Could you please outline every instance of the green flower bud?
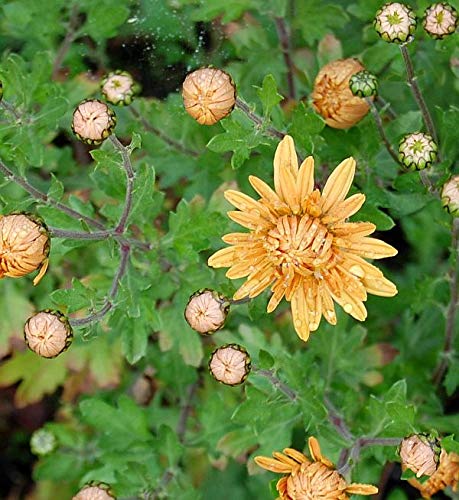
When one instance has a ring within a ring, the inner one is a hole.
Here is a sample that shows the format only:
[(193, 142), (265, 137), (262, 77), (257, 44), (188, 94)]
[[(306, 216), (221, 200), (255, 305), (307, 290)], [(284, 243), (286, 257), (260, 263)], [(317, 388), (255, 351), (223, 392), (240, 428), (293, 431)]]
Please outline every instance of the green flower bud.
[(191, 328), (201, 334), (210, 334), (222, 328), (225, 322), (230, 306), (229, 300), (223, 295), (211, 289), (202, 289), (192, 294), (185, 309), (185, 318)]
[(226, 344), (214, 350), (208, 364), (210, 373), (217, 381), (227, 385), (233, 386), (238, 385), (245, 381), (251, 369), (251, 359), (245, 348), (237, 344)]
[(377, 95), (378, 85), (378, 81), (376, 76), (369, 72), (365, 70), (358, 72), (351, 76), (349, 83), (349, 86), (354, 96), (362, 97), (369, 97)]
[(129, 73), (125, 71), (118, 70), (110, 73), (101, 81), (101, 91), (105, 100), (115, 105), (123, 106), (131, 103), (135, 95), (137, 95), (140, 91), (140, 87)]
[(381, 38), (387, 42), (400, 44), (410, 42), (413, 34), (416, 28), (416, 17), (412, 9), (408, 6), (398, 2), (393, 2), (384, 4), (377, 12), (374, 21), (374, 27)]
[(442, 204), (445, 209), (455, 217), (459, 217), (459, 175), (455, 175), (450, 180), (445, 183), (442, 189), (441, 196)]
[(73, 114), (72, 129), (78, 139), (87, 144), (94, 145), (102, 143), (112, 132), (116, 124), (116, 117), (114, 112), (103, 102), (97, 99), (88, 99), (81, 102), (75, 110)]
[(442, 2), (433, 4), (426, 9), (423, 20), (423, 27), (428, 34), (434, 38), (440, 39), (455, 32), (458, 24), (458, 17), (456, 9), (448, 3)]
[(48, 454), (55, 450), (57, 446), (57, 440), (54, 434), (50, 431), (43, 428), (33, 432), (30, 442), (31, 451), (36, 455), (43, 456)]
[(421, 170), (427, 167), (436, 160), (438, 147), (430, 135), (419, 132), (404, 135), (399, 144), (399, 159), (405, 167), (411, 170)]

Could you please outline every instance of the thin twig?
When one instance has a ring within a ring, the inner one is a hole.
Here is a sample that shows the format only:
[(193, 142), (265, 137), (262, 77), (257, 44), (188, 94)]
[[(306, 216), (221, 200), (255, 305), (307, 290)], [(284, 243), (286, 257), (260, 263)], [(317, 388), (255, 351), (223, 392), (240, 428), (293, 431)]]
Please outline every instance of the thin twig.
[(264, 129), (267, 134), (275, 138), (284, 139), (285, 134), (271, 126), (264, 128), (264, 123), (262, 119), (257, 115), (251, 111), (250, 107), (243, 101), (239, 97), (236, 100), (236, 107), (242, 111), (256, 126), (262, 130)]
[(376, 103), (380, 105), (383, 109), (383, 111), (387, 113), (391, 119), (393, 119), (397, 118), (397, 115), (390, 104), (384, 99), (379, 95), (376, 95), (375, 100)]
[(417, 83), (417, 79), (415, 75), (414, 69), (406, 44), (401, 44), (400, 48), (405, 64), (407, 73), (408, 83), (413, 93), (413, 95), (421, 111), (427, 130), (437, 145), (438, 145), (438, 136), (431, 116), (420, 89)]
[(402, 439), (400, 438), (377, 438), (361, 437), (356, 440), (351, 448), (346, 449), (344, 453), (341, 454), (337, 467), (339, 473), (344, 476), (349, 472), (358, 460), (362, 449), (369, 446), (398, 446)]
[(189, 155), (193, 157), (199, 157), (200, 153), (196, 151), (185, 146), (179, 142), (171, 138), (144, 118), (138, 110), (132, 105), (128, 107), (132, 115), (138, 120), (139, 120), (145, 129), (155, 134), (156, 135), (167, 144), (178, 151), (186, 155)]
[(123, 234), (126, 228), (128, 219), (132, 206), (132, 202), (134, 182), (134, 177), (135, 177), (130, 158), (127, 148), (123, 145), (121, 143), (114, 134), (110, 135), (110, 139), (115, 148), (120, 152), (123, 160), (123, 167), (125, 171), (127, 184), (126, 188), (125, 201), (122, 214), (121, 215), (118, 224), (115, 229), (116, 234)]
[(79, 14), (77, 4), (74, 4), (71, 11), (66, 33), (65, 37), (62, 43), (59, 48), (53, 63), (52, 75), (52, 79), (56, 79), (56, 78), (61, 67), (64, 59), (72, 43), (75, 39), (77, 34), (78, 18)]
[(397, 164), (401, 165), (400, 161), (397, 154), (392, 147), (385, 133), (381, 118), (377, 109), (373, 101), (370, 98), (366, 97), (364, 98), (369, 106), (373, 116), (380, 136), (385, 145), (388, 152)]
[(176, 430), (177, 438), (178, 436), (180, 442), (183, 444), (185, 440), (185, 438), (187, 423), (193, 409), (192, 403), (197, 391), (197, 390), (201, 383), (201, 376), (199, 375), (198, 379), (194, 382), (188, 386), (186, 393), (186, 397), (180, 412), (179, 419)]
[(51, 198), (31, 185), (24, 177), (17, 175), (10, 170), (4, 163), (0, 161), (0, 170), (5, 175), (6, 179), (14, 182), (19, 185), (34, 198), (39, 201), (52, 206), (56, 208), (62, 212), (79, 221), (83, 221), (96, 228), (102, 230), (106, 229), (104, 225), (98, 221), (82, 214)]
[(451, 355), (453, 351), (453, 343), (457, 311), (459, 303), (459, 287), (458, 283), (459, 279), (459, 218), (455, 218), (452, 224), (451, 253), (453, 261), (449, 270), (448, 275), (450, 286), (450, 300), (446, 315), (445, 338), (440, 362), (434, 372), (432, 379), (434, 384), (438, 386), (442, 381), (451, 359)]
[(293, 100), (296, 98), (295, 86), (294, 81), (294, 67), (292, 59), (290, 53), (290, 40), (288, 28), (286, 24), (285, 19), (280, 17), (275, 17), (275, 22), (279, 40), (281, 44), (282, 51), (287, 71), (288, 97)]
[(48, 226), (48, 229), (52, 237), (58, 238), (62, 238), (78, 240), (104, 240), (109, 237), (114, 236), (114, 231), (112, 230), (96, 231), (91, 233), (87, 232), (64, 230)]
[(70, 319), (70, 324), (74, 327), (78, 327), (86, 325), (102, 319), (114, 306), (113, 302), (118, 292), (121, 279), (122, 279), (127, 269), (131, 248), (129, 245), (120, 245), (121, 249), (121, 257), (117, 271), (112, 281), (112, 285), (103, 305), (99, 311), (82, 318)]
[(325, 395), (324, 400), (325, 406), (327, 407), (329, 420), (341, 436), (348, 441), (352, 441), (354, 438), (347, 425), (344, 419), (340, 416), (338, 412), (329, 398)]
[(273, 370), (269, 370), (256, 368), (252, 368), (252, 372), (266, 378), (270, 381), (272, 385), (284, 394), (293, 402), (297, 402), (298, 397), (295, 391), (294, 391), (284, 383), (275, 375)]

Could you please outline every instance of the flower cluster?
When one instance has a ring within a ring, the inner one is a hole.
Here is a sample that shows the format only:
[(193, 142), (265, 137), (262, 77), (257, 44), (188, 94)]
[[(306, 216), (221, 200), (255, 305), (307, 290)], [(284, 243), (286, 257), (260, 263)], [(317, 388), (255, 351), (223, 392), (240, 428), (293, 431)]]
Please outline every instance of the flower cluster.
[(395, 285), (384, 277), (382, 272), (364, 259), (378, 259), (396, 255), (396, 249), (380, 240), (368, 237), (377, 227), (369, 222), (347, 222), (348, 217), (356, 213), (366, 200), (364, 194), (355, 194), (346, 199), (355, 174), (355, 161), (351, 158), (344, 160), (329, 177), (322, 192), (314, 188), (314, 160), (309, 156), (299, 168), (293, 139), (287, 135), (279, 144), (274, 159), (274, 190), (257, 177), (250, 176), (249, 181), (261, 198), (257, 201), (242, 193), (231, 190), (225, 192), (225, 198), (239, 210), (227, 213), (231, 219), (248, 229), (249, 233), (231, 233), (223, 237), (223, 241), (231, 246), (221, 249), (208, 259), (208, 264), (214, 268), (229, 267), (226, 276), (232, 279), (247, 277), (246, 281), (233, 296), (235, 300), (247, 297), (256, 297), (269, 287), (273, 293), (267, 307), (267, 312), (272, 312), (284, 297), (291, 302), (294, 327), (300, 338), (306, 342), (310, 333), (318, 329), (322, 315), (331, 324), (337, 324), (334, 302), (340, 304), (344, 311), (363, 322), (367, 314), (364, 304), (368, 293), (389, 297), (398, 293)]
[(279, 494), (280, 500), (319, 499), (342, 500), (348, 499), (350, 495), (375, 495), (379, 489), (371, 485), (353, 483), (349, 484), (336, 470), (332, 462), (322, 455), (318, 441), (314, 437), (310, 437), (308, 442), (311, 459), (295, 449), (289, 448), (284, 449), (282, 453), (277, 452), (273, 453), (274, 458), (259, 456), (255, 458), (255, 462), (261, 467), (270, 471), (285, 474), (277, 483), (276, 487)]

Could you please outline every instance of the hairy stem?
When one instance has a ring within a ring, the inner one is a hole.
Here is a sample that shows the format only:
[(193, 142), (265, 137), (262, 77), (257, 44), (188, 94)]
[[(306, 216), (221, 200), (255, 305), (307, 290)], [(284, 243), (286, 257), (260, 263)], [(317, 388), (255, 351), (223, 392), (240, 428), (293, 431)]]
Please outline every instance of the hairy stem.
[(91, 233), (87, 232), (64, 230), (57, 228), (51, 227), (47, 227), (52, 237), (60, 238), (64, 238), (78, 240), (103, 240), (114, 235), (114, 231), (112, 230), (96, 231)]
[(113, 302), (118, 292), (119, 288), (120, 282), (126, 272), (130, 254), (131, 247), (128, 245), (121, 244), (121, 256), (118, 268), (112, 281), (111, 287), (101, 309), (87, 316), (82, 318), (70, 319), (70, 324), (74, 327), (80, 327), (98, 321), (104, 317), (114, 306)]
[(273, 370), (269, 370), (256, 368), (252, 368), (252, 372), (266, 378), (273, 386), (287, 396), (292, 402), (296, 402), (298, 398), (296, 393), (289, 387), (284, 383), (275, 375)]
[(171, 147), (184, 154), (189, 155), (193, 157), (199, 157), (200, 153), (192, 149), (188, 148), (179, 142), (171, 138), (165, 134), (159, 129), (146, 120), (132, 104), (129, 108), (131, 113), (143, 126), (147, 130), (153, 133), (159, 137), (163, 141)]
[(177, 436), (182, 444), (184, 443), (186, 431), (187, 423), (193, 409), (193, 400), (200, 385), (202, 378), (200, 373), (197, 380), (188, 386), (185, 400), (181, 409), (177, 426), (176, 431)]
[(372, 114), (380, 136), (388, 152), (397, 164), (401, 164), (396, 153), (392, 147), (385, 133), (381, 118), (377, 109), (374, 103), (370, 98), (366, 97), (365, 99), (370, 108)]
[(427, 106), (417, 82), (417, 78), (415, 75), (414, 69), (406, 44), (401, 44), (400, 48), (404, 61), (406, 67), (408, 82), (414, 97), (421, 111), (426, 128), (429, 133), (438, 146), (438, 138), (434, 124)]
[(459, 303), (459, 287), (458, 283), (459, 279), (459, 218), (455, 218), (452, 224), (451, 253), (452, 259), (452, 263), (448, 273), (448, 278), (450, 285), (450, 301), (448, 306), (446, 315), (445, 338), (440, 361), (434, 372), (432, 379), (437, 387), (442, 381), (451, 360), (451, 355), (453, 351), (454, 336), (457, 311)]
[(369, 446), (398, 446), (403, 438), (379, 438), (361, 437), (356, 440), (351, 448), (344, 450), (340, 457), (337, 467), (339, 473), (344, 476), (349, 473), (352, 468), (358, 460), (362, 449)]
[[(257, 127), (261, 129), (264, 127), (263, 120), (259, 116), (252, 112), (249, 106), (243, 101), (237, 97), (235, 106), (242, 111), (255, 125)], [(267, 134), (275, 138), (284, 139), (285, 134), (271, 126), (267, 126), (265, 130)]]
[(290, 53), (290, 40), (288, 28), (286, 24), (285, 19), (280, 17), (275, 17), (275, 22), (279, 40), (281, 45), (283, 55), (287, 71), (288, 97), (293, 100), (294, 100), (296, 96), (294, 78), (294, 67), (292, 59)]
[(110, 139), (115, 148), (120, 152), (123, 160), (123, 167), (125, 171), (127, 184), (126, 189), (125, 201), (122, 213), (115, 231), (118, 234), (123, 234), (126, 228), (129, 215), (132, 208), (132, 202), (134, 182), (134, 177), (135, 177), (131, 162), (129, 153), (126, 147), (123, 146), (114, 134), (110, 135)]
[(330, 421), (340, 435), (346, 440), (351, 441), (354, 439), (352, 434), (349, 429), (343, 417), (339, 415), (338, 411), (334, 406), (330, 399), (325, 395), (324, 402), (326, 407), (328, 411), (328, 416)]
[(77, 5), (75, 3), (71, 10), (68, 24), (66, 34), (58, 50), (55, 58), (53, 63), (52, 76), (55, 80), (61, 67), (64, 59), (66, 55), (77, 35), (78, 17), (79, 14)]
[(376, 95), (375, 100), (376, 103), (385, 109), (383, 111), (387, 113), (390, 118), (393, 119), (397, 118), (397, 114), (396, 113), (393, 109), (388, 102), (379, 95)]

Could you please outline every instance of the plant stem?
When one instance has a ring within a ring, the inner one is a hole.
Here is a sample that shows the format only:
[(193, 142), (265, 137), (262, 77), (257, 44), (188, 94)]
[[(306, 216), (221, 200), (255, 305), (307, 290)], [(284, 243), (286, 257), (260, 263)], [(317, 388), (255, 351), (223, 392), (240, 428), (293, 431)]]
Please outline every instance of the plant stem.
[(167, 144), (178, 151), (186, 155), (189, 155), (193, 157), (199, 157), (200, 153), (192, 149), (188, 148), (179, 142), (171, 138), (165, 134), (159, 129), (146, 120), (132, 104), (129, 108), (131, 113), (143, 126), (147, 130), (155, 134), (156, 135)]
[(459, 218), (455, 218), (452, 223), (451, 254), (453, 261), (448, 273), (448, 277), (450, 285), (450, 300), (447, 311), (446, 316), (445, 337), (443, 349), (441, 355), (441, 360), (434, 372), (432, 379), (434, 384), (438, 386), (442, 381), (451, 359), (451, 355), (453, 351), (453, 344), (457, 311), (459, 303), (459, 287), (458, 283), (459, 279)]
[(388, 102), (379, 95), (376, 95), (375, 100), (375, 102), (379, 104), (389, 116), (392, 120), (393, 119), (397, 118), (397, 115), (393, 109)]
[(76, 3), (72, 8), (70, 15), (69, 21), (65, 37), (62, 43), (59, 48), (53, 63), (52, 75), (52, 79), (56, 79), (56, 78), (61, 67), (64, 59), (72, 43), (75, 39), (77, 34), (78, 18), (79, 13)]
[(112, 282), (111, 288), (103, 305), (99, 311), (82, 318), (70, 319), (71, 326), (78, 327), (92, 323), (101, 319), (114, 307), (113, 300), (115, 299), (119, 289), (119, 284), (127, 269), (131, 249), (130, 245), (120, 244), (121, 252), (121, 256), (118, 268)]
[(114, 235), (113, 230), (96, 231), (91, 233), (87, 232), (74, 231), (68, 230), (64, 230), (57, 228), (52, 227), (48, 227), (49, 232), (50, 232), (52, 237), (61, 238), (65, 238), (77, 240), (103, 240)]
[(398, 156), (392, 147), (385, 133), (381, 118), (377, 109), (373, 101), (369, 97), (365, 97), (365, 100), (370, 107), (371, 112), (375, 121), (379, 134), (381, 138), (384, 143), (387, 150), (396, 163), (403, 166), (398, 158)]
[(200, 373), (197, 380), (188, 386), (185, 400), (180, 412), (179, 419), (177, 426), (176, 431), (177, 436), (182, 444), (184, 443), (188, 418), (189, 418), (193, 409), (192, 403), (198, 389), (201, 383), (202, 378)]
[(269, 370), (254, 368), (251, 370), (256, 374), (264, 377), (270, 381), (272, 385), (284, 394), (293, 402), (297, 402), (298, 397), (295, 391), (294, 391), (284, 383), (275, 375), (273, 370)]
[(339, 473), (344, 476), (349, 472), (358, 460), (362, 449), (369, 446), (398, 446), (403, 438), (379, 438), (361, 437), (356, 440), (351, 448), (344, 450), (340, 457), (337, 467)]
[(327, 407), (329, 419), (332, 424), (341, 436), (346, 440), (351, 441), (354, 439), (352, 434), (349, 429), (344, 419), (338, 412), (329, 398), (325, 395), (324, 400), (325, 406)]
[(429, 133), (438, 146), (438, 138), (434, 124), (429, 111), (417, 82), (417, 78), (415, 75), (414, 69), (406, 44), (401, 44), (400, 48), (405, 64), (407, 73), (408, 83), (413, 93), (413, 95), (421, 111), (426, 128)]
[(121, 154), (123, 161), (123, 167), (125, 171), (127, 184), (126, 189), (125, 201), (122, 214), (121, 215), (118, 224), (115, 229), (116, 234), (123, 234), (126, 228), (129, 215), (132, 208), (132, 201), (134, 182), (134, 177), (135, 177), (131, 162), (129, 153), (126, 147), (121, 144), (121, 143), (114, 134), (110, 135), (110, 140), (114, 146)]
[[(252, 111), (248, 105), (238, 97), (236, 100), (235, 106), (243, 112), (258, 128), (263, 129), (264, 123), (262, 119)], [(267, 134), (275, 138), (284, 139), (285, 134), (269, 125), (265, 130)]]
[(40, 191), (33, 186), (24, 178), (15, 174), (4, 164), (0, 160), (0, 170), (5, 176), (9, 180), (14, 182), (20, 186), (34, 198), (39, 201), (52, 206), (71, 217), (79, 221), (83, 221), (96, 228), (102, 230), (106, 229), (104, 225), (98, 221), (82, 214), (61, 203), (50, 198), (44, 193)]
[(280, 43), (281, 43), (282, 51), (286, 67), (287, 67), (287, 73), (288, 95), (289, 99), (294, 100), (296, 96), (294, 80), (294, 67), (293, 62), (291, 58), (290, 51), (290, 40), (288, 28), (286, 24), (285, 19), (280, 17), (276, 17), (274, 18), (279, 39)]

